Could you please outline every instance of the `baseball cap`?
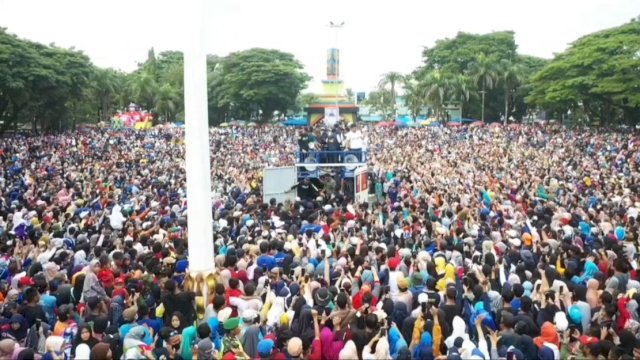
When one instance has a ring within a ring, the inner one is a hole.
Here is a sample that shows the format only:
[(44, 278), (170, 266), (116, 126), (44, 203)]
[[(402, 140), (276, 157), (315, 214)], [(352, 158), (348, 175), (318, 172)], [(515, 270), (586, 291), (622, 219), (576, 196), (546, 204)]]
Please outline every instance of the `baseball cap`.
[(23, 277), (22, 276), (18, 282), (18, 286), (20, 287), (29, 286), (33, 286), (34, 284), (33, 278), (26, 276)]
[(389, 268), (393, 271), (397, 268), (400, 262), (401, 261), (397, 258), (390, 258), (388, 261)]
[(588, 346), (590, 345), (599, 343), (599, 339), (595, 337), (583, 335), (582, 334), (579, 338), (580, 343), (583, 345)]

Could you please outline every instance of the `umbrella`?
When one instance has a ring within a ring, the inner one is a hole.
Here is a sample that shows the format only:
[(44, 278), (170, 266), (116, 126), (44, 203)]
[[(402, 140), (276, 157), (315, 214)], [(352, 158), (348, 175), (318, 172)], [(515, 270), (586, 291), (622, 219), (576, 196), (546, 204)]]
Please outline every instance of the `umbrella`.
[(475, 121), (470, 124), (470, 127), (480, 127), (485, 125), (486, 124), (482, 121), (478, 120), (479, 121)]
[(230, 125), (229, 123), (225, 122), (226, 123), (222, 123), (221, 122), (220, 127), (229, 127)]
[(257, 126), (257, 123), (253, 122), (250, 122), (245, 125), (248, 127), (253, 127)]
[(448, 122), (446, 125), (449, 127), (457, 127), (462, 126), (462, 123), (460, 122)]
[(437, 121), (434, 121), (432, 122), (427, 126), (432, 127), (441, 127), (442, 125), (441, 123)]
[(394, 123), (392, 122), (381, 121), (376, 124), (376, 126), (381, 127), (390, 127), (394, 125)]
[(518, 129), (520, 128), (520, 124), (512, 123), (514, 124), (509, 124), (508, 127), (510, 129)]
[(407, 127), (408, 125), (407, 123), (399, 121), (396, 121), (391, 124), (394, 125), (397, 127)]
[(491, 128), (500, 128), (501, 126), (502, 125), (498, 122), (493, 122), (495, 123), (492, 123), (488, 126)]

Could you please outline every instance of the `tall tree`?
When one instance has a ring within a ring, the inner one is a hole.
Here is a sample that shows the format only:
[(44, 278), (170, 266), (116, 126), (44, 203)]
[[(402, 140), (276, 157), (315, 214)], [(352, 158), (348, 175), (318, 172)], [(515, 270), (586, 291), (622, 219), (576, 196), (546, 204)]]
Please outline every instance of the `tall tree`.
[(549, 110), (554, 110), (562, 114), (570, 110), (577, 112), (584, 112), (588, 118), (606, 124), (616, 120), (629, 122), (636, 121), (640, 116), (640, 50), (640, 22), (631, 22), (621, 26), (594, 33), (583, 37), (574, 42), (565, 52), (559, 54), (532, 79), (532, 90), (527, 100)]
[(509, 107), (509, 100), (515, 96), (515, 89), (522, 81), (524, 77), (524, 70), (521, 65), (508, 59), (502, 59), (498, 65), (498, 80), (502, 85), (504, 89), (504, 102), (505, 106), (504, 115), (504, 125), (506, 125), (510, 114)]
[(483, 53), (479, 53), (476, 58), (475, 61), (469, 64), (468, 72), (475, 80), (476, 84), (480, 86), (481, 102), (482, 102), (481, 119), (483, 122), (485, 119), (485, 96), (487, 92), (486, 89), (492, 89), (497, 77), (496, 58), (488, 56)]
[(395, 120), (396, 98), (397, 95), (396, 90), (396, 85), (402, 82), (404, 75), (398, 72), (388, 72), (383, 74), (379, 82), (378, 87), (382, 89), (389, 86), (389, 90), (391, 95), (391, 102), (393, 105), (394, 112), (393, 115)]
[(435, 70), (425, 74), (421, 80), (422, 84), (425, 89), (425, 97), (426, 101), (435, 111), (436, 118), (441, 119), (443, 118), (443, 112), (445, 103), (448, 99), (450, 88), (450, 84), (445, 73), (441, 71)]
[(409, 110), (412, 120), (415, 121), (419, 114), (422, 109), (424, 108), (426, 95), (425, 94), (425, 90), (421, 83), (412, 76), (406, 75), (403, 80), (404, 96), (403, 94), (405, 103)]
[(218, 103), (219, 106), (230, 106), (239, 104), (248, 109), (255, 107), (261, 111), (261, 120), (265, 122), (271, 119), (275, 111), (286, 113), (288, 109), (293, 109), (296, 104), (296, 98), (311, 77), (302, 71), (303, 65), (291, 54), (275, 50), (255, 48), (230, 54), (221, 63), (221, 73), (220, 90), (222, 95)]

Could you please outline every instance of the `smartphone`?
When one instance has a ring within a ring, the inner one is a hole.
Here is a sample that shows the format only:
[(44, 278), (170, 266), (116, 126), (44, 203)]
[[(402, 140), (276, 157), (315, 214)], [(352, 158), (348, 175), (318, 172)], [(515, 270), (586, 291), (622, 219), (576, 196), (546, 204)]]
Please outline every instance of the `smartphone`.
[(423, 302), (422, 304), (421, 302), (421, 307), (422, 313), (425, 313), (427, 310), (427, 304), (428, 306), (427, 302)]
[(305, 267), (301, 267), (301, 276), (302, 276), (304, 277), (306, 272), (306, 268)]

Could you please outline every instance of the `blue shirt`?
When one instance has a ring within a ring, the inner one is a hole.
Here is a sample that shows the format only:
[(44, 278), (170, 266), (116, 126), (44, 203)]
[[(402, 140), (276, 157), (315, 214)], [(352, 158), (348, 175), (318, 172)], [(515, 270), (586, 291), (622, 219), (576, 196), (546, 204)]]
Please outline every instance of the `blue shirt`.
[(259, 256), (256, 262), (257, 266), (261, 266), (260, 267), (269, 271), (275, 267), (277, 266), (276, 260), (272, 256), (268, 255), (263, 255)]

